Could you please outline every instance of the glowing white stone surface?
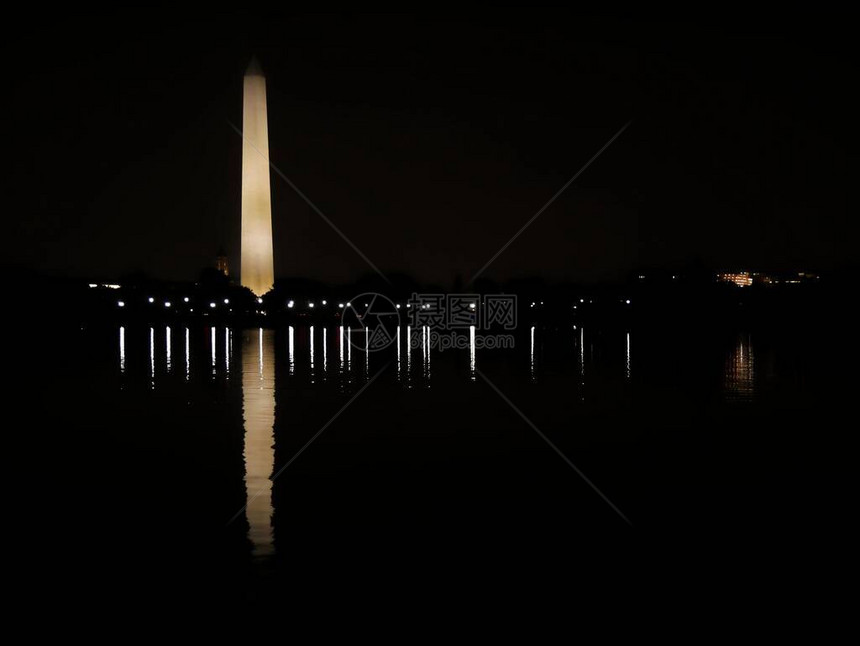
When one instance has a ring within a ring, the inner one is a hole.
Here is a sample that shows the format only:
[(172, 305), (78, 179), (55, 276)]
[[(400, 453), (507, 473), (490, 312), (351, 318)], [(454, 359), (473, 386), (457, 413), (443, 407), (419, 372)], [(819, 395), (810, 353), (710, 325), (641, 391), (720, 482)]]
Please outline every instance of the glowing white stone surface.
[(244, 79), (242, 197), (241, 283), (259, 296), (269, 291), (274, 282), (271, 201), (265, 78), (255, 57), (247, 69)]

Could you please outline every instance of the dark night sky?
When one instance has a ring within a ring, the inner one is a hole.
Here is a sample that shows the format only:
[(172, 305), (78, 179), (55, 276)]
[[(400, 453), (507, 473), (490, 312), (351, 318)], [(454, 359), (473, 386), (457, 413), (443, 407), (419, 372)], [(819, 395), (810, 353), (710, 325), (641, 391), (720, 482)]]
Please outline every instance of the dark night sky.
[[(803, 20), (765, 23), (635, 23), (519, 12), (471, 18), (309, 16), (229, 17), (175, 23), (161, 15), (26, 22), (4, 44), (13, 67), (6, 136), (14, 165), (6, 192), (7, 262), (53, 274), (114, 277), (135, 269), (163, 278), (192, 279), (223, 243), (238, 268), (241, 141), (228, 122), (241, 125), (242, 72), (255, 51), (268, 77), (271, 160), (382, 270), (407, 272), (422, 280), (449, 284), (457, 274), (470, 278), (623, 124), (632, 119), (630, 128), (492, 265), (487, 277), (533, 276), (591, 281), (622, 276), (633, 267), (702, 261), (714, 267), (831, 269), (856, 259), (857, 226), (846, 211), (844, 131), (853, 76), (845, 27)], [(345, 281), (369, 272), (367, 265), (273, 172), (276, 275)]]

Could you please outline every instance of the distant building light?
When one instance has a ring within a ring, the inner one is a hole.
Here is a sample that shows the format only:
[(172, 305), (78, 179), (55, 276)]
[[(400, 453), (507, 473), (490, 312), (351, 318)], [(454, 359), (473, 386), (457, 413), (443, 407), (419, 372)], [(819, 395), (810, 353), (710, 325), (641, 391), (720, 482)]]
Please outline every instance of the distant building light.
[(628, 299), (624, 302), (629, 305), (632, 302)]
[[(470, 309), (474, 310), (476, 308), (476, 304), (474, 303), (470, 303), (469, 306)], [(399, 309), (399, 304), (398, 307)]]
[(580, 300), (580, 303), (584, 303), (584, 299), (582, 297)]
[(105, 284), (102, 286), (111, 289), (119, 289), (121, 285), (117, 284)]
[(400, 309), (401, 307), (402, 306), (398, 303), (397, 305), (396, 303), (396, 309)]
[(287, 304), (288, 309), (289, 308), (293, 308), (294, 304), (294, 302), (293, 300), (289, 300)]
[(98, 287), (98, 284), (88, 284), (89, 288), (94, 288)]
[(260, 304), (264, 303), (263, 302), (263, 299), (260, 297), (257, 298), (257, 303)]
[(309, 302), (308, 306), (310, 307), (308, 308), (314, 308), (315, 304), (313, 302)]
[(726, 282), (733, 283), (740, 287), (746, 287), (752, 285), (753, 279), (749, 272), (740, 272), (736, 273), (725, 273), (717, 274), (717, 280), (721, 282)]
[(344, 304), (339, 302), (338, 307), (342, 309), (343, 307), (344, 309)]
[(324, 307), (325, 306), (327, 305), (327, 301), (326, 300), (322, 300), (321, 303)]
[(229, 299), (225, 298), (223, 302), (225, 303), (223, 304), (229, 304)]
[(149, 303), (154, 303), (154, 297), (149, 297), (148, 300)]
[(351, 302), (347, 302), (346, 305), (346, 307), (351, 307)]
[(214, 302), (210, 302), (210, 308), (214, 308), (216, 307), (216, 303)]
[(189, 301), (189, 297), (184, 297), (183, 300), (186, 303), (190, 302)]
[(170, 308), (171, 306), (171, 302), (167, 301), (169, 302), (165, 302), (165, 307)]
[(124, 301), (119, 300), (117, 304), (119, 308), (120, 307), (124, 307), (125, 305)]

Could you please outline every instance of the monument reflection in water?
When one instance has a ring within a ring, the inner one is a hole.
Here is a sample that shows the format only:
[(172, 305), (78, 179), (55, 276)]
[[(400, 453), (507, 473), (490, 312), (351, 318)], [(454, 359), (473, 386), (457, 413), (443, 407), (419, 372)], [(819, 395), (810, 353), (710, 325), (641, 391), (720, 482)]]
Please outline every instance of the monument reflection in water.
[(738, 335), (734, 346), (726, 359), (723, 376), (723, 385), (727, 400), (738, 402), (749, 402), (754, 399), (755, 389), (755, 360), (752, 340), (749, 334), (743, 333)]
[(242, 392), (244, 427), (244, 441), (245, 481), (247, 499), (246, 516), (249, 526), (249, 535), (255, 556), (267, 556), (274, 553), (272, 520), (273, 511), (272, 498), (272, 476), (274, 465), (275, 379), (275, 352), (274, 331), (261, 329), (243, 331), (241, 352), (242, 362)]

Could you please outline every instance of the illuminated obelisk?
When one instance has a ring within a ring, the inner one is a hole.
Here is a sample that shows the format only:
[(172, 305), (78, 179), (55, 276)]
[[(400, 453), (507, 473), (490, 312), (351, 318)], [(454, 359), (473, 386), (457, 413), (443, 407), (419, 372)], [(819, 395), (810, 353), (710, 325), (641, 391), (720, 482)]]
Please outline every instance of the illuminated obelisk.
[(248, 65), (244, 78), (243, 126), (242, 197), (241, 283), (259, 296), (269, 291), (274, 283), (272, 223), (267, 118), (267, 108), (265, 78), (255, 56)]

